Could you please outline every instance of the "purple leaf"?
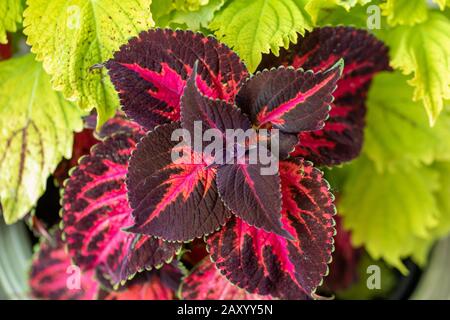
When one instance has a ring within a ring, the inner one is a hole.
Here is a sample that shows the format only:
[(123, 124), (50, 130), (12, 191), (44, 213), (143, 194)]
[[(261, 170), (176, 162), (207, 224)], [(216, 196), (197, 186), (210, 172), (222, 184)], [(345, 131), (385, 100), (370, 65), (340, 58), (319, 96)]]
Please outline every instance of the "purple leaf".
[(106, 63), (112, 81), (119, 95), (125, 113), (147, 129), (152, 129), (158, 125), (179, 120), (180, 114), (180, 99), (187, 80), (192, 72), (195, 61), (199, 61), (199, 76), (197, 81), (203, 94), (214, 99), (218, 98), (230, 103), (234, 103), (234, 98), (243, 80), (248, 76), (248, 72), (238, 56), (226, 46), (212, 37), (206, 37), (202, 34), (179, 30), (175, 31), (168, 29), (156, 29), (141, 33), (138, 37), (133, 38), (116, 53), (113, 58)]
[(62, 204), (63, 210), (62, 216), (69, 252), (78, 266), (84, 270), (94, 270), (101, 275), (99, 279), (106, 279), (114, 285), (126, 280), (136, 272), (168, 262), (180, 248), (179, 244), (168, 243), (156, 238), (128, 233), (121, 230), (133, 223), (130, 206), (127, 198), (125, 180), (128, 169), (128, 161), (137, 141), (143, 135), (142, 131), (134, 129), (135, 124), (120, 118), (116, 118), (107, 122), (108, 131), (117, 133), (94, 146), (90, 155), (81, 159), (79, 165), (72, 173), (65, 185)]
[(333, 99), (332, 94), (336, 87), (336, 83), (342, 72), (343, 64), (341, 60), (327, 71), (314, 73), (310, 71), (297, 70), (281, 67), (277, 69), (265, 70), (252, 77), (243, 85), (236, 98), (236, 103), (250, 118), (253, 124), (263, 127), (271, 126), (287, 133), (295, 133), (320, 129), (322, 128), (330, 110), (329, 106)]
[(281, 198), (280, 179), (278, 174), (266, 175), (261, 175), (262, 164), (229, 164), (219, 168), (217, 174), (217, 183), (220, 195), (227, 207), (231, 209), (234, 214), (240, 217), (250, 225), (287, 237), (292, 237), (282, 226), (281, 221)]
[(359, 30), (349, 27), (324, 27), (313, 31), (300, 38), (297, 45), (290, 47), (289, 51), (281, 50), (279, 57), (265, 55), (261, 68), (268, 68), (281, 65), (291, 65), (295, 68), (311, 69), (315, 72), (324, 71), (343, 57), (345, 65), (342, 76), (337, 83), (337, 89), (334, 93), (335, 100), (331, 105), (330, 116), (323, 129), (311, 132), (303, 132), (299, 134), (300, 143), (291, 155), (305, 158), (312, 161), (317, 165), (335, 165), (354, 159), (360, 152), (363, 141), (364, 120), (366, 111), (365, 100), (372, 79), (375, 74), (384, 70), (390, 70), (388, 52), (387, 47), (366, 30)]
[(308, 162), (300, 161), (282, 161), (280, 165), (281, 186), (283, 197), (282, 220), (283, 228), (293, 235), (293, 240), (251, 226), (241, 219), (234, 217), (218, 232), (207, 238), (208, 250), (217, 267), (231, 282), (251, 293), (289, 299), (308, 299), (314, 296), (314, 292), (321, 283), (324, 276), (327, 272), (327, 265), (331, 260), (331, 254), (333, 250), (334, 220), (335, 208), (333, 204), (333, 197), (329, 190), (329, 184), (323, 179), (323, 174)]
[[(216, 170), (203, 162), (201, 156), (194, 153), (190, 147), (181, 148), (184, 152), (180, 162), (174, 162), (171, 155), (172, 151), (177, 148), (178, 141), (172, 141), (171, 136), (174, 130), (181, 128), (178, 122), (157, 127), (153, 132), (149, 132), (139, 144), (131, 159), (127, 182), (128, 194), (136, 223), (127, 231), (155, 236), (171, 241), (182, 241), (186, 242), (213, 232), (223, 225), (231, 214), (225, 207), (218, 194), (215, 180)], [(195, 163), (194, 159), (200, 160)]]

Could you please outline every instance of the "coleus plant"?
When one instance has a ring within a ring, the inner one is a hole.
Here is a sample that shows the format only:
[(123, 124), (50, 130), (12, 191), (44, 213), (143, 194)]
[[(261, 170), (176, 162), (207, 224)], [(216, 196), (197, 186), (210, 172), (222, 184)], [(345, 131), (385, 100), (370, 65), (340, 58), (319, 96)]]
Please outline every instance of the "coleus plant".
[(154, 271), (143, 274), (129, 282), (118, 290), (110, 290), (108, 285), (102, 287), (95, 277), (95, 269), (86, 269), (81, 271), (78, 267), (72, 264), (71, 257), (66, 249), (59, 230), (52, 230), (47, 238), (43, 237), (38, 250), (35, 255), (32, 262), (30, 276), (31, 297), (39, 299), (66, 300), (91, 300), (95, 299), (108, 300), (169, 300), (174, 298), (177, 287), (173, 285), (178, 283), (181, 273), (177, 267), (172, 265), (167, 265), (159, 271)]
[[(94, 272), (98, 281), (105, 287), (119, 285), (145, 269), (157, 268), (170, 261), (182, 251), (183, 243), (203, 237), (215, 267), (204, 261), (196, 274), (186, 278), (182, 297), (220, 298), (220, 290), (214, 295), (204, 280), (205, 285), (193, 285), (193, 281), (213, 279), (224, 286), (230, 282), (241, 288), (229, 297), (253, 295), (290, 299), (306, 299), (312, 297), (327, 271), (333, 247), (335, 209), (328, 182), (310, 160), (319, 165), (333, 165), (352, 159), (360, 152), (365, 112), (364, 99), (373, 74), (388, 68), (387, 50), (382, 43), (364, 31), (340, 27), (317, 29), (301, 38), (298, 46), (277, 58), (264, 62), (283, 66), (251, 75), (235, 53), (212, 37), (206, 37), (199, 33), (158, 29), (144, 32), (124, 45), (105, 65), (118, 92), (127, 118), (120, 115), (107, 122), (99, 133), (100, 142), (82, 159), (65, 184), (62, 205), (63, 232), (70, 256), (81, 269)], [(192, 133), (195, 121), (202, 121), (203, 129), (214, 128), (224, 133), (226, 129), (273, 128), (280, 130), (280, 157), (278, 173), (271, 175), (261, 175), (259, 164), (212, 163), (188, 148), (184, 154), (203, 159), (197, 163), (172, 163), (171, 152), (176, 143), (170, 139), (173, 131), (182, 127)]]

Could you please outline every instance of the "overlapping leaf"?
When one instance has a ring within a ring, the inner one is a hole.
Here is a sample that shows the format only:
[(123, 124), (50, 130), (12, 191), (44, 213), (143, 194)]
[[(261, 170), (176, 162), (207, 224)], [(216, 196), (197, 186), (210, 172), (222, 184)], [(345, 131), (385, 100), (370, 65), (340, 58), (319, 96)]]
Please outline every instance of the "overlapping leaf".
[(205, 1), (189, 9), (182, 6), (176, 6), (173, 2), (165, 0), (152, 0), (152, 14), (158, 27), (170, 27), (174, 29), (179, 26), (183, 29), (196, 30), (207, 27), (209, 23), (213, 18), (215, 13), (224, 5), (225, 0), (213, 0)]
[(72, 264), (70, 256), (65, 249), (64, 244), (61, 238), (61, 233), (58, 231), (53, 233), (52, 239), (41, 240), (40, 246), (33, 259), (30, 274), (30, 283), (31, 293), (34, 298), (40, 299), (63, 300), (91, 300), (96, 298), (98, 293), (99, 285), (94, 279), (94, 270), (82, 271)]
[(130, 154), (134, 150), (136, 142), (143, 134), (135, 124), (120, 118), (116, 118), (107, 123), (102, 132), (101, 136), (114, 129), (115, 134), (95, 146), (91, 151), (91, 155), (81, 159), (79, 165), (72, 173), (70, 178), (65, 185), (65, 190), (62, 201), (64, 229), (70, 254), (78, 265), (85, 270), (96, 269), (100, 279), (105, 278), (115, 285), (126, 280), (137, 272), (160, 265), (172, 259), (176, 251), (180, 249), (179, 245), (165, 242), (149, 236), (132, 234), (121, 230), (133, 224), (130, 207), (127, 198), (125, 182)]
[(322, 130), (301, 133), (299, 137), (300, 143), (292, 155), (304, 157), (312, 161), (317, 165), (332, 165), (351, 160), (359, 154), (362, 146), (365, 109), (365, 99), (371, 80), (375, 73), (388, 69), (388, 63), (387, 48), (366, 31), (354, 29), (349, 27), (340, 27), (334, 28), (327, 27), (317, 29), (305, 35), (298, 44), (288, 51), (283, 51), (279, 58), (267, 57), (261, 66), (266, 67), (287, 64), (296, 68), (311, 69), (315, 71), (325, 70), (342, 58), (344, 59), (344, 68), (342, 77), (337, 84), (338, 88), (333, 95), (335, 99), (331, 105), (330, 116)]
[(76, 102), (83, 109), (97, 108), (99, 117), (98, 126), (102, 125), (107, 119), (113, 116), (118, 105), (117, 95), (104, 71), (100, 69), (91, 69), (93, 65), (101, 63), (112, 57), (112, 53), (123, 43), (127, 41), (129, 37), (137, 35), (141, 31), (146, 30), (154, 25), (149, 8), (152, 0), (124, 0), (119, 2), (111, 0), (76, 0), (72, 1), (60, 0), (30, 0), (24, 14), (25, 33), (28, 37), (27, 41), (32, 47), (32, 51), (37, 54), (37, 59), (44, 61), (44, 68), (52, 77), (52, 83), (54, 88), (61, 91), (66, 98)]
[(50, 79), (45, 73), (40, 63), (36, 62), (32, 53), (19, 58), (14, 58), (0, 63), (0, 186), (0, 199), (6, 223), (13, 223), (28, 213), (32, 208), (45, 189), (47, 178), (54, 170), (63, 157), (67, 158), (71, 157), (73, 139), (73, 131), (78, 131), (82, 129), (81, 114), (74, 106), (63, 99), (61, 95), (51, 89)]
[(317, 25), (321, 11), (328, 11), (337, 7), (341, 7), (345, 9), (348, 15), (348, 11), (357, 5), (361, 5), (361, 6), (365, 5), (372, 0), (349, 0), (351, 1), (343, 0), (308, 0), (305, 6), (305, 10), (311, 17), (313, 24)]
[(212, 37), (206, 37), (201, 34), (188, 31), (177, 31), (157, 29), (142, 33), (136, 38), (131, 39), (128, 44), (123, 46), (106, 65), (112, 80), (119, 94), (122, 104), (127, 115), (148, 129), (152, 129), (157, 125), (173, 121), (178, 121), (180, 116), (180, 99), (187, 80), (191, 73), (195, 62), (199, 61), (197, 82), (202, 93), (211, 98), (218, 98), (228, 102), (234, 102), (234, 97), (242, 82), (248, 75), (246, 68), (240, 61), (238, 56), (225, 46)]
[[(262, 164), (252, 164), (237, 158), (247, 156), (238, 154), (246, 150), (236, 152), (230, 162), (217, 168), (217, 185), (220, 197), (233, 212), (250, 224), (286, 236), (290, 236), (281, 226), (280, 218), (281, 204), (280, 184), (278, 174), (261, 175)], [(188, 130), (193, 137), (195, 134), (194, 123), (202, 123), (203, 130), (210, 129), (215, 129), (218, 133), (222, 134), (223, 146), (227, 148), (228, 153), (230, 148), (234, 150), (240, 148), (245, 149), (245, 141), (228, 141), (225, 132), (229, 129), (247, 131), (251, 126), (250, 121), (234, 106), (219, 100), (211, 100), (201, 95), (194, 82), (194, 77), (190, 78), (181, 101), (181, 119), (183, 128)], [(214, 161), (223, 160), (216, 155)], [(194, 74), (196, 73), (196, 67), (194, 67)], [(241, 146), (234, 145), (238, 142)]]
[(111, 291), (107, 293), (101, 298), (105, 300), (172, 300), (174, 296), (174, 291), (165, 284), (162, 280), (159, 274), (155, 272), (151, 272), (142, 275), (139, 279), (135, 279), (129, 283), (128, 283), (126, 287), (118, 291)]
[(207, 238), (208, 247), (212, 258), (219, 269), (231, 282), (252, 293), (290, 299), (304, 299), (310, 297), (321, 282), (323, 277), (327, 272), (327, 265), (330, 261), (333, 245), (334, 223), (332, 217), (335, 212), (333, 198), (328, 189), (328, 183), (322, 178), (322, 173), (307, 162), (280, 162), (281, 183), (283, 196), (282, 223), (285, 229), (294, 236), (295, 240), (289, 240), (283, 237), (250, 226), (238, 218), (233, 218), (218, 232)]
[[(130, 168), (127, 179), (128, 193), (135, 220), (135, 224), (127, 231), (157, 236), (169, 241), (189, 241), (195, 238), (211, 233), (224, 224), (231, 214), (225, 207), (218, 194), (215, 180), (216, 172), (215, 167), (209, 167), (203, 162), (202, 155), (198, 155), (189, 146), (177, 147), (179, 143), (171, 139), (172, 133), (181, 126), (176, 122), (158, 127), (153, 131), (147, 134), (140, 142), (130, 161)], [(174, 162), (171, 155), (174, 150), (183, 152), (182, 158)]]
[(22, 21), (22, 17), (23, 5), (22, 1), (14, 0), (4, 0), (0, 2), (0, 43), (8, 43), (7, 36), (6, 32), (15, 32), (17, 29), (17, 23), (20, 23)]
[(329, 275), (324, 280), (324, 287), (334, 292), (345, 290), (355, 284), (359, 280), (358, 275), (358, 269), (361, 255), (363, 250), (360, 248), (354, 248), (351, 242), (351, 234), (344, 229), (341, 217), (339, 216), (335, 216), (336, 226), (336, 235), (334, 238), (334, 242), (335, 250), (332, 257), (333, 259), (329, 266)]
[(200, 88), (198, 84), (197, 70), (198, 63), (195, 63), (193, 72), (186, 85), (181, 98), (181, 126), (190, 133), (191, 139), (196, 138), (195, 125), (201, 125), (200, 137), (196, 137), (201, 139), (205, 131), (209, 129), (214, 129), (223, 136), (224, 147), (227, 142), (225, 136), (227, 129), (236, 129), (247, 130), (251, 128), (251, 124), (248, 118), (244, 115), (234, 105), (218, 99), (213, 100), (205, 96), (200, 92)]
[(308, 71), (289, 69), (283, 67), (273, 70), (258, 73), (247, 81), (239, 92), (236, 98), (236, 103), (245, 113), (249, 115), (252, 123), (261, 127), (270, 125), (287, 133), (298, 133), (302, 131), (309, 131), (322, 129), (329, 112), (332, 99), (332, 94), (336, 87), (336, 83), (341, 75), (344, 63), (340, 61), (335, 65), (326, 71), (315, 73)]
[(180, 294), (182, 299), (191, 300), (271, 300), (271, 296), (262, 296), (249, 293), (233, 284), (221, 274), (209, 258), (205, 258), (183, 281)]

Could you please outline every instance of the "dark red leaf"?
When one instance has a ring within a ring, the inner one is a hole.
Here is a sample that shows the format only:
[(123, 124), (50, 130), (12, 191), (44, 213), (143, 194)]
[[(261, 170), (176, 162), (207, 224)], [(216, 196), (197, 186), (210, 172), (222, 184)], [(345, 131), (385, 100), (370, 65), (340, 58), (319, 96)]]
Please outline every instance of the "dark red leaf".
[(225, 134), (225, 129), (241, 129), (246, 130), (251, 128), (251, 124), (247, 117), (240, 112), (234, 105), (221, 100), (214, 100), (209, 98), (201, 93), (198, 85), (195, 80), (195, 76), (197, 75), (197, 67), (198, 63), (195, 63), (194, 70), (185, 87), (183, 95), (181, 98), (181, 126), (189, 131), (192, 137), (194, 137), (194, 122), (201, 122), (202, 124), (203, 132), (208, 129), (216, 129)]
[(183, 264), (188, 266), (188, 268), (196, 265), (201, 261), (207, 256), (210, 254), (207, 252), (205, 242), (201, 239), (197, 239), (187, 245), (186, 252), (183, 254), (182, 259)]
[(265, 230), (269, 232), (274, 232), (285, 237), (292, 237), (282, 226), (281, 219), (281, 201), (280, 178), (278, 174), (266, 175), (261, 175), (262, 164), (229, 164), (219, 168), (217, 174), (217, 183), (220, 196), (227, 206), (235, 214), (244, 220), (249, 224)]
[(205, 258), (183, 281), (180, 294), (182, 299), (191, 300), (271, 300), (271, 296), (262, 296), (249, 293), (233, 284), (225, 277), (221, 274), (209, 258)]
[[(205, 164), (200, 157), (188, 147), (181, 148), (186, 152), (180, 162), (173, 162), (171, 156), (172, 150), (178, 145), (179, 141), (172, 141), (171, 136), (174, 130), (181, 128), (178, 122), (157, 127), (154, 131), (149, 133), (140, 142), (130, 161), (130, 167), (127, 181), (128, 193), (135, 220), (135, 224), (127, 231), (157, 236), (170, 241), (189, 241), (213, 232), (226, 222), (231, 214), (225, 207), (218, 194), (215, 180), (216, 169)], [(194, 158), (200, 160), (196, 164)]]
[(328, 70), (315, 73), (309, 71), (297, 70), (281, 67), (277, 69), (265, 70), (252, 77), (243, 85), (236, 98), (236, 103), (245, 113), (249, 115), (253, 124), (263, 127), (270, 125), (287, 133), (295, 133), (320, 129), (324, 127), (324, 121), (327, 119), (333, 97), (332, 94), (336, 87), (336, 83), (341, 75), (343, 64), (340, 60)]
[(64, 244), (61, 238), (61, 233), (59, 230), (53, 233), (53, 238), (49, 240), (41, 240), (39, 249), (34, 256), (31, 268), (30, 279), (30, 283), (31, 293), (33, 297), (39, 299), (62, 300), (89, 300), (96, 299), (99, 287), (98, 283), (94, 279), (94, 270), (82, 271), (72, 264), (70, 256), (65, 249)]
[[(104, 139), (118, 133), (123, 133), (131, 135), (138, 133), (142, 136), (145, 132), (145, 129), (140, 126), (140, 125), (133, 121), (128, 120), (122, 113), (117, 113), (116, 116), (110, 119), (102, 126), (100, 130), (96, 133), (99, 139)], [(140, 136), (135, 137), (140, 139)]]
[(111, 291), (105, 294), (101, 299), (108, 300), (172, 300), (174, 296), (174, 291), (167, 286), (160, 278), (159, 273), (155, 272), (143, 274), (141, 278), (132, 281), (128, 284), (126, 288), (118, 291)]
[(332, 217), (335, 213), (332, 195), (329, 191), (329, 185), (323, 178), (323, 174), (313, 167), (311, 163), (298, 161), (294, 162), (284, 161), (280, 163), (280, 172), (283, 201), (282, 217), (283, 227), (296, 238), (292, 240), (250, 226), (239, 218), (233, 218), (218, 232), (207, 238), (208, 247), (212, 258), (219, 269), (231, 282), (248, 291), (254, 293), (289, 299), (305, 299), (311, 297), (327, 272), (327, 265), (330, 261), (333, 248), (334, 221)]
[(5, 60), (6, 60), (12, 57), (13, 51), (13, 50), (11, 42), (11, 37), (12, 36), (8, 35), (8, 43), (4, 44), (0, 44), (0, 61)]
[(69, 250), (75, 261), (83, 270), (96, 269), (102, 275), (101, 279), (106, 278), (113, 284), (117, 284), (144, 269), (160, 265), (172, 259), (176, 251), (180, 249), (179, 245), (165, 242), (148, 236), (144, 236), (128, 233), (121, 229), (133, 224), (130, 207), (127, 198), (125, 180), (128, 169), (128, 161), (131, 153), (135, 148), (136, 142), (142, 135), (141, 131), (131, 129), (134, 125), (124, 120), (118, 121), (114, 119), (108, 125), (115, 126), (115, 134), (95, 146), (91, 151), (91, 155), (81, 159), (79, 165), (73, 172), (65, 187), (62, 204), (64, 229)]
[(286, 133), (279, 131), (279, 159), (282, 160), (286, 159), (295, 149), (295, 148), (299, 142), (299, 139), (297, 134)]
[(339, 215), (335, 216), (336, 224), (336, 236), (334, 237), (335, 243), (334, 245), (336, 250), (333, 254), (333, 260), (329, 266), (330, 274), (325, 278), (324, 287), (325, 287), (334, 292), (346, 289), (356, 282), (358, 279), (358, 270), (362, 249), (353, 247), (351, 241), (351, 234), (343, 228), (343, 222)]
[(333, 165), (348, 161), (356, 157), (360, 152), (363, 140), (364, 117), (366, 112), (365, 101), (370, 82), (377, 72), (390, 69), (389, 65), (388, 50), (386, 46), (365, 30), (359, 30), (349, 27), (325, 27), (313, 31), (300, 38), (297, 45), (281, 52), (280, 57), (266, 56), (261, 67), (269, 67), (281, 65), (291, 65), (295, 68), (311, 69), (316, 72), (325, 70), (343, 58), (345, 63), (342, 78), (337, 82), (338, 87), (334, 94), (335, 99), (331, 106), (330, 116), (322, 130), (301, 133), (299, 145), (292, 155), (303, 157), (312, 161), (317, 165)]
[(180, 100), (186, 81), (191, 73), (195, 62), (199, 61), (199, 76), (198, 81), (201, 92), (211, 98), (218, 98), (228, 102), (233, 102), (236, 94), (241, 85), (242, 80), (248, 76), (248, 71), (235, 53), (212, 37), (206, 37), (199, 33), (194, 33), (190, 31), (153, 29), (142, 33), (137, 37), (133, 38), (116, 53), (113, 58), (106, 63), (112, 81), (119, 94), (123, 108), (127, 115), (148, 129), (152, 129), (157, 125), (179, 120), (180, 114)]

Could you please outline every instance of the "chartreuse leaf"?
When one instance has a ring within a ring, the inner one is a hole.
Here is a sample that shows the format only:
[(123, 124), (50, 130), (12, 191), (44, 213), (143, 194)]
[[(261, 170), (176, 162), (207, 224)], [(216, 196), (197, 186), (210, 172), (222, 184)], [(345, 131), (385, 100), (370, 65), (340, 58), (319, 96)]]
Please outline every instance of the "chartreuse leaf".
[(209, 27), (219, 39), (233, 48), (246, 63), (250, 71), (254, 71), (260, 62), (262, 53), (269, 53), (270, 49), (277, 56), (279, 52), (279, 48), (283, 46), (287, 48), (290, 42), (296, 43), (297, 39), (297, 33), (304, 34), (305, 30), (310, 30), (312, 27), (307, 14), (303, 12), (304, 0), (256, 0), (252, 1), (238, 0), (233, 0), (222, 10), (216, 14)]
[(450, 99), (450, 20), (441, 13), (434, 12), (430, 12), (428, 18), (425, 22), (411, 26), (399, 26), (381, 35), (390, 47), (391, 65), (395, 68), (400, 70), (407, 75), (414, 73), (414, 77), (408, 83), (415, 88), (413, 97), (415, 101), (422, 100), (429, 118), (430, 124), (433, 125), (443, 108), (443, 99)]
[(171, 27), (173, 30), (177, 28), (195, 30), (201, 30), (201, 28), (206, 28), (211, 20), (213, 19), (215, 12), (219, 10), (224, 4), (226, 0), (202, 0), (198, 1), (184, 0), (153, 0), (151, 6), (152, 17), (155, 21), (157, 27)]
[(172, 1), (164, 0), (152, 0), (151, 7), (152, 18), (155, 22), (156, 27), (164, 27), (168, 25), (169, 24), (170, 14), (174, 9), (174, 5), (173, 5)]
[(22, 16), (23, 8), (22, 1), (18, 0), (2, 0), (0, 3), (0, 43), (7, 43), (7, 37), (6, 32), (15, 32), (17, 29), (17, 23), (20, 23), (22, 20)]
[(380, 5), (383, 15), (386, 16), (388, 23), (393, 26), (398, 25), (413, 25), (417, 23), (421, 23), (425, 21), (428, 17), (428, 11), (427, 2), (424, 0), (387, 0), (386, 2)]
[(198, 30), (202, 27), (206, 28), (211, 20), (213, 19), (215, 12), (219, 10), (224, 4), (225, 0), (211, 0), (205, 5), (201, 6), (196, 10), (189, 11), (178, 10), (174, 11), (171, 20), (174, 23), (182, 25), (186, 25), (188, 29), (194, 30)]
[(62, 157), (70, 158), (72, 150), (73, 131), (82, 130), (82, 122), (79, 110), (51, 88), (50, 79), (43, 69), (40, 63), (35, 62), (34, 55), (29, 54), (22, 57), (0, 62), (0, 196), (5, 222), (10, 224), (15, 222), (29, 212), (44, 190), (48, 175), (53, 172)]
[(188, 11), (196, 11), (200, 9), (202, 7), (208, 4), (212, 1), (210, 0), (172, 0), (173, 3), (175, 8), (179, 10)]
[[(433, 193), (439, 189), (439, 176), (434, 170), (424, 167), (409, 169), (400, 166), (397, 171), (380, 173), (376, 171), (373, 162), (363, 157), (351, 165), (351, 169), (341, 195), (341, 200), (338, 204), (338, 210), (344, 218), (344, 226), (352, 232), (352, 240), (355, 246), (364, 245), (369, 254), (375, 259), (381, 258), (401, 271), (407, 272), (400, 259), (413, 255), (416, 260), (421, 260), (416, 249), (426, 243), (431, 238), (430, 231), (437, 226), (439, 215), (438, 206)], [(427, 250), (419, 250), (424, 254)]]
[(435, 160), (450, 160), (450, 110), (444, 109), (434, 128), (429, 126), (426, 113), (421, 103), (412, 101), (413, 89), (406, 82), (406, 77), (397, 72), (393, 73), (384, 73), (375, 77), (368, 95), (367, 103), (368, 110), (366, 122), (364, 153), (372, 160), (379, 171), (388, 170), (406, 166), (419, 166), (423, 164), (429, 164)]
[(422, 267), (426, 264), (430, 249), (431, 249), (437, 240), (448, 235), (450, 231), (450, 162), (436, 162), (430, 167), (439, 174), (439, 188), (434, 195), (439, 209), (436, 226), (429, 231), (430, 236), (427, 239), (416, 242), (414, 251), (411, 258)]
[(440, 188), (436, 194), (437, 201), (440, 211), (439, 222), (434, 231), (434, 235), (437, 237), (441, 237), (447, 235), (450, 231), (450, 162), (438, 162), (433, 165), (433, 169), (437, 170), (439, 172), (440, 182)]
[(314, 24), (316, 24), (319, 18), (319, 14), (322, 10), (333, 9), (337, 7), (341, 7), (348, 11), (357, 5), (361, 5), (362, 6), (367, 4), (372, 0), (309, 0), (305, 7), (305, 9), (311, 17)]
[(151, 0), (75, 0), (71, 1), (63, 0), (28, 0), (28, 7), (24, 13), (24, 20), (25, 32), (28, 37), (27, 41), (32, 47), (32, 51), (37, 54), (37, 59), (44, 62), (44, 68), (52, 77), (52, 82), (54, 89), (62, 91), (66, 98), (77, 103), (84, 111), (96, 107), (99, 116), (98, 127), (113, 115), (119, 104), (117, 96), (104, 70), (91, 68), (93, 65), (104, 62), (112, 57), (113, 52), (130, 38), (154, 25), (150, 11)]
[[(388, 24), (393, 26), (398, 25), (413, 25), (417, 23), (421, 23), (425, 21), (428, 17), (428, 8), (429, 6), (426, 0), (386, 0), (386, 2), (381, 4), (382, 13), (387, 19)], [(440, 9), (440, 10), (444, 10), (446, 5), (446, 0), (432, 0)]]

